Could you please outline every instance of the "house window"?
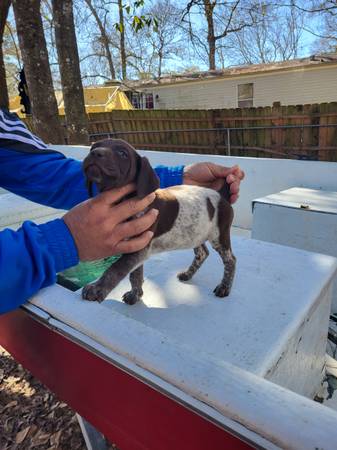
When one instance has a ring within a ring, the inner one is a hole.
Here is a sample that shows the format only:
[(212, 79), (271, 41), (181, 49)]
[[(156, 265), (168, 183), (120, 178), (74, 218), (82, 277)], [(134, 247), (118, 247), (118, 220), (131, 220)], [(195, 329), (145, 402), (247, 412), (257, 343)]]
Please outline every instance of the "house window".
[(132, 92), (131, 102), (134, 108), (139, 109), (154, 109), (154, 98), (152, 93)]
[(154, 107), (154, 103), (153, 94), (151, 93), (146, 93), (145, 96), (145, 108), (148, 109), (153, 109)]
[(246, 84), (239, 84), (238, 87), (238, 107), (240, 108), (253, 107), (253, 83), (248, 83)]
[(132, 104), (135, 109), (142, 109), (142, 94), (138, 92), (134, 92), (132, 93), (131, 102)]

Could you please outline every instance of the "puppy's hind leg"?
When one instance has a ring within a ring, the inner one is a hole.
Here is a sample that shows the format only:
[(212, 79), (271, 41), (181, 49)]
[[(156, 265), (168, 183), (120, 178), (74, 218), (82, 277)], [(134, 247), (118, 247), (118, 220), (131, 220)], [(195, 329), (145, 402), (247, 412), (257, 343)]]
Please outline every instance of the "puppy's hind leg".
[(198, 247), (194, 248), (195, 257), (190, 267), (185, 271), (178, 274), (177, 276), (180, 281), (187, 281), (191, 279), (192, 277), (201, 266), (209, 254), (209, 252), (205, 244), (204, 243)]
[(132, 305), (139, 301), (143, 294), (142, 286), (143, 284), (143, 264), (136, 269), (132, 272), (130, 274), (131, 291), (126, 292), (123, 296), (123, 300), (126, 304), (131, 305)]
[(233, 210), (229, 203), (223, 200), (219, 201), (218, 218), (218, 224), (217, 228), (213, 230), (212, 236), (209, 239), (213, 248), (219, 253), (224, 265), (224, 274), (221, 282), (214, 290), (215, 295), (219, 297), (224, 297), (229, 295), (232, 285), (235, 273), (236, 259), (232, 252), (230, 237), (230, 230), (233, 218)]
[(215, 295), (219, 297), (223, 297), (228, 296), (231, 290), (232, 285), (235, 273), (236, 259), (232, 252), (231, 247), (227, 248), (218, 241), (212, 241), (211, 243), (213, 247), (219, 254), (223, 262), (224, 266), (224, 274), (222, 279), (220, 283), (214, 290)]

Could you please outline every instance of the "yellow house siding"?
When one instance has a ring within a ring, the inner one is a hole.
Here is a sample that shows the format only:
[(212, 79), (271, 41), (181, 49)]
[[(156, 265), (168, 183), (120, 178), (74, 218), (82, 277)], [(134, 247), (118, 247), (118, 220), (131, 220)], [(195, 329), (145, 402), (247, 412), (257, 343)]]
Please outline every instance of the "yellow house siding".
[(154, 92), (155, 109), (198, 109), (237, 108), (237, 84), (254, 83), (254, 106), (272, 106), (273, 102), (278, 101), (283, 105), (317, 103), (337, 101), (337, 65), (329, 67), (325, 67), (274, 72), (266, 74), (258, 74), (184, 83), (179, 83), (157, 87), (147, 87), (143, 92)]

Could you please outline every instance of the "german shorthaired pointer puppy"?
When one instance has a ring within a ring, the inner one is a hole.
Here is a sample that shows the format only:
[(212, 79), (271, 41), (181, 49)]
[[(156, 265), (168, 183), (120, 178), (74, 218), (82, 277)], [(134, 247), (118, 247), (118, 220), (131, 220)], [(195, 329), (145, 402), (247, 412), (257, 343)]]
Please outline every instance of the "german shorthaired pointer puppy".
[(164, 189), (159, 189), (159, 181), (147, 158), (140, 156), (131, 145), (121, 139), (106, 139), (93, 144), (88, 155), (82, 163), (90, 194), (92, 189), (92, 183), (96, 184), (100, 192), (125, 185), (131, 182), (136, 182), (136, 195), (141, 198), (156, 190), (156, 197), (151, 207), (159, 209), (159, 215), (152, 229), (154, 235), (149, 245), (141, 251), (124, 255), (108, 269), (104, 273), (97, 281), (84, 287), (82, 293), (84, 299), (94, 301), (103, 301), (111, 290), (130, 272), (131, 291), (125, 293), (123, 297), (124, 302), (131, 305), (136, 303), (143, 296), (143, 262), (153, 254), (171, 250), (193, 248), (195, 256), (191, 266), (185, 271), (178, 274), (179, 281), (189, 281), (205, 260), (209, 253), (205, 243), (208, 239), (214, 249), (219, 253), (224, 265), (224, 274), (220, 283), (214, 290), (215, 296), (224, 297), (229, 295), (235, 272), (236, 259), (232, 252), (230, 240), (230, 229), (233, 218), (233, 210), (229, 202), (229, 187), (226, 182), (220, 193), (211, 189), (189, 185), (176, 186)]

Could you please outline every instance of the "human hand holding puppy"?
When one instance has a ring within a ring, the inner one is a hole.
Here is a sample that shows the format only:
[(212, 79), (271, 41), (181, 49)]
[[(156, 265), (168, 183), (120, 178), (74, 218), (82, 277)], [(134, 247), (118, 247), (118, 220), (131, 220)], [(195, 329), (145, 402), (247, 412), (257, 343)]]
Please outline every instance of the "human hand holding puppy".
[(213, 189), (219, 192), (225, 181), (230, 185), (230, 194), (231, 192), (230, 203), (232, 204), (236, 202), (239, 196), (240, 184), (241, 180), (243, 180), (245, 175), (238, 165), (229, 168), (209, 162), (202, 162), (189, 165), (184, 168), (184, 176), (183, 180), (184, 184), (196, 185)]
[(132, 253), (143, 249), (150, 241), (153, 236), (153, 232), (147, 231), (154, 223), (158, 214), (157, 210), (151, 209), (141, 217), (126, 221), (131, 217), (143, 211), (154, 201), (156, 194), (152, 193), (141, 200), (134, 198), (118, 203), (121, 199), (135, 190), (135, 184), (129, 184), (121, 188), (112, 189), (102, 193), (96, 197), (79, 204), (68, 212), (63, 218), (75, 241), (80, 260), (84, 261), (95, 260), (121, 253)]

